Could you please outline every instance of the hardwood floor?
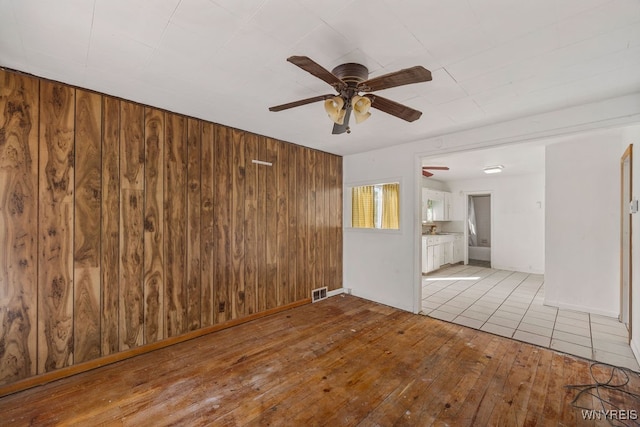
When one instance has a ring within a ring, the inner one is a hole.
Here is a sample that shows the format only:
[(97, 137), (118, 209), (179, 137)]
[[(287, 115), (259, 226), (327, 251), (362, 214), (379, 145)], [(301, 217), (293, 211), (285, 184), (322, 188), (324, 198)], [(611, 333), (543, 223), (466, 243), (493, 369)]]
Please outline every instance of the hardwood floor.
[[(608, 425), (606, 421), (584, 421), (580, 410), (570, 405), (577, 392), (565, 385), (593, 383), (588, 361), (531, 345), (344, 295), (294, 309), (15, 394), (0, 398), (1, 425), (287, 425), (376, 426), (399, 425), (583, 425)], [(611, 397), (621, 409), (635, 409), (639, 403), (630, 396), (618, 393)], [(626, 391), (640, 390), (640, 377), (632, 373)], [(581, 406), (601, 409), (590, 394), (580, 401)], [(594, 371), (599, 379), (608, 379), (609, 367), (595, 366)]]

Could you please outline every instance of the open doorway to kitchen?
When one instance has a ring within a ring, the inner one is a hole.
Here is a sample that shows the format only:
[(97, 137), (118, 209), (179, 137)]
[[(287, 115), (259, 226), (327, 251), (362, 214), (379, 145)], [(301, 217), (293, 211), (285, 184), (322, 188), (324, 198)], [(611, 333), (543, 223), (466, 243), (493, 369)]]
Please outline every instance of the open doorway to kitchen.
[(625, 151), (621, 158), (621, 257), (620, 261), (621, 275), (621, 303), (619, 320), (626, 325), (629, 333), (629, 343), (631, 339), (632, 311), (631, 307), (632, 301), (631, 282), (632, 284), (632, 248), (631, 243), (632, 239), (631, 220), (632, 180), (632, 144)]
[(466, 224), (466, 240), (467, 244), (466, 257), (466, 264), (484, 267), (491, 267), (492, 223), (492, 212), (491, 193), (475, 193), (467, 195)]

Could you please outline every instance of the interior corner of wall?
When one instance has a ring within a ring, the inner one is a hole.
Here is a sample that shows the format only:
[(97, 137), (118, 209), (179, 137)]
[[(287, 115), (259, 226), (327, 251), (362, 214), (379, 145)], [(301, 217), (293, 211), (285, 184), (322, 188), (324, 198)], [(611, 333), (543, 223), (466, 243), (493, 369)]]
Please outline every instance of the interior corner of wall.
[(336, 296), (344, 293), (348, 293), (346, 288), (340, 288), (327, 292), (327, 296), (330, 297)]
[(549, 298), (548, 299), (546, 295), (545, 296), (543, 300), (543, 305), (546, 306), (558, 308), (558, 302), (555, 300)]

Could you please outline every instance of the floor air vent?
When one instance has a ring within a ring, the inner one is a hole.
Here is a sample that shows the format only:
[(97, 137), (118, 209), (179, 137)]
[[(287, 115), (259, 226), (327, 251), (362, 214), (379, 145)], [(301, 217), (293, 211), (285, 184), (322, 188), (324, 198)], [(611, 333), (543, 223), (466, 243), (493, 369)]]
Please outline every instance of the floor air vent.
[(312, 302), (314, 303), (327, 298), (327, 287), (321, 287), (323, 288), (318, 288), (314, 290), (312, 290)]

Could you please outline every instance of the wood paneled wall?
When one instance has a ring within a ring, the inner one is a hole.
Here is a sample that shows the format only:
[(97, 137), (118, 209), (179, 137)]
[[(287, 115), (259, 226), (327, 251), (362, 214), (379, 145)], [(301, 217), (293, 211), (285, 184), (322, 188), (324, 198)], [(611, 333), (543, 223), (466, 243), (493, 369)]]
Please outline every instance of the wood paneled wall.
[[(152, 343), (231, 320), (239, 319), (309, 298), (312, 289), (325, 286), (332, 290), (342, 287), (342, 159), (337, 156), (34, 77), (0, 70), (0, 305), (0, 385)], [(272, 166), (253, 164), (253, 159), (271, 162)]]

